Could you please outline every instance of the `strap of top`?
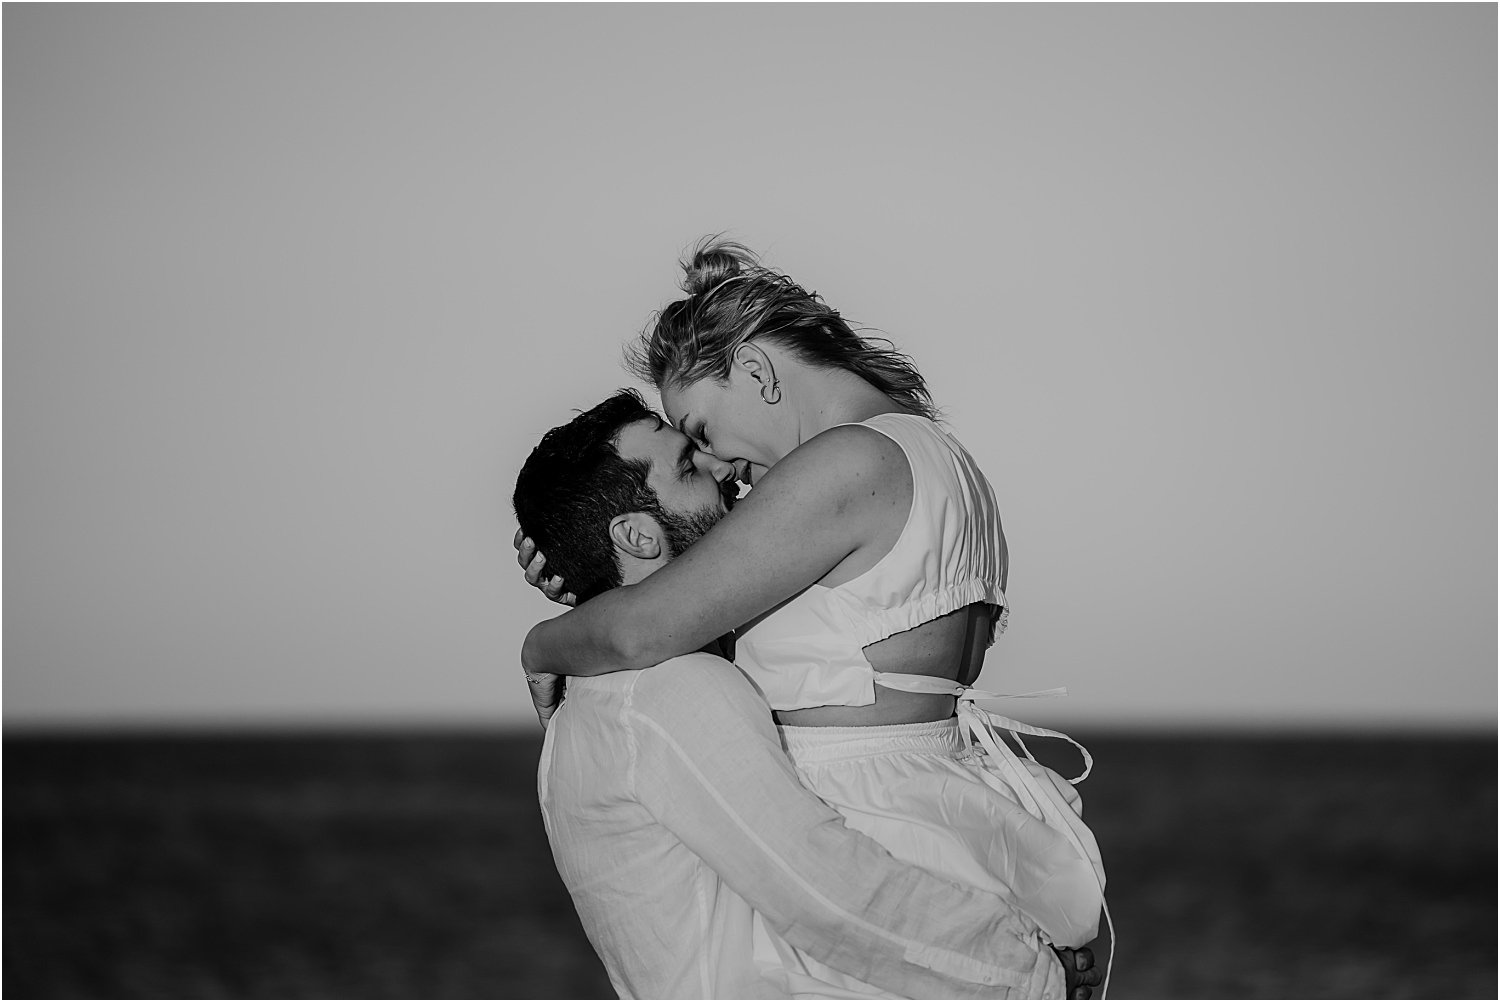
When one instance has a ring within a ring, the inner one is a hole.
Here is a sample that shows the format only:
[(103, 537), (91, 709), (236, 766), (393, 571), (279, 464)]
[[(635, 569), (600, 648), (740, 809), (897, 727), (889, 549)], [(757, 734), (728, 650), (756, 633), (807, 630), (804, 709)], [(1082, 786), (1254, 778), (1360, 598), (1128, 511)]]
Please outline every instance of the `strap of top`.
[[(1001, 693), (978, 689), (944, 677), (901, 673), (877, 672), (874, 677), (875, 684), (887, 688), (916, 693), (954, 695), (963, 703), (971, 704), (978, 699), (1042, 698), (1068, 695), (1067, 687), (1061, 687), (1016, 694)], [(1086, 748), (1064, 733), (1027, 724), (991, 713), (985, 713), (986, 717), (1009, 732), (1028, 757), (1036, 761), (1020, 736), (1024, 734), (1035, 736), (1058, 738), (1072, 744), (1080, 753), (1084, 761), (1084, 769), (1079, 775), (1068, 779), (1071, 784), (1076, 785), (1086, 779), (1092, 770), (1093, 760)]]

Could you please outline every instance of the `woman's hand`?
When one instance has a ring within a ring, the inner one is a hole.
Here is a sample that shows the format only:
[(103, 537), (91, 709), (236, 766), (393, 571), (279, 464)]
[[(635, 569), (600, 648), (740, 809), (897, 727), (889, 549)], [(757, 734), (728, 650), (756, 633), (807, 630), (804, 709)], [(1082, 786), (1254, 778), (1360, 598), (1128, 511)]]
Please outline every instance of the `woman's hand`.
[(575, 593), (567, 591), (563, 578), (556, 576), (543, 576), (546, 560), (533, 541), (518, 528), (512, 543), (517, 551), (518, 564), (523, 568), (527, 583), (539, 589), (549, 600), (568, 606), (576, 606), (577, 600)]
[(527, 681), (529, 693), (540, 723), (545, 730), (551, 718), (564, 698), (564, 676), (555, 674), (526, 672), (525, 677)]
[[(576, 595), (566, 591), (563, 578), (555, 576), (543, 576), (545, 557), (538, 549), (533, 541), (518, 528), (513, 540), (519, 565), (523, 568), (526, 581), (538, 589), (550, 600), (568, 606), (576, 605)], [(525, 671), (529, 695), (544, 730), (564, 697), (564, 677), (558, 674)]]

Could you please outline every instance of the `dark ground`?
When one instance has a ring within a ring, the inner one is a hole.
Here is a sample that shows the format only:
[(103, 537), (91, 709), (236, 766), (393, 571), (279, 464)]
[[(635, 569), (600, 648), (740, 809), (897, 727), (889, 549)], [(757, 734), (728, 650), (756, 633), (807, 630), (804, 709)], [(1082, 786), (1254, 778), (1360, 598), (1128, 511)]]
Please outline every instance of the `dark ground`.
[[(513, 737), (10, 738), (4, 742), (4, 968), (4, 997), (613, 998), (553, 868), (534, 798), (539, 733)], [(1151, 740), (1115, 738), (1087, 741), (1099, 764), (1082, 789), (1109, 871), (1111, 908), (1121, 936), (1113, 998), (1493, 998), (1497, 997), (1496, 746), (1493, 737), (1474, 740), (1309, 739)]]

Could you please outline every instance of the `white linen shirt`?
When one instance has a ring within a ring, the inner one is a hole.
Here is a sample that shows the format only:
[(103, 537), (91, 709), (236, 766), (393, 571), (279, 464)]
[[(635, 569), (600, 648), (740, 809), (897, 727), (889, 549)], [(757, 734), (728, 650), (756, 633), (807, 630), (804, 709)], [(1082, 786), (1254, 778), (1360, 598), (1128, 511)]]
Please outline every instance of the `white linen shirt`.
[(755, 917), (793, 946), (898, 998), (1063, 998), (1062, 966), (1031, 923), (994, 894), (959, 885), (898, 861), (871, 839), (846, 827), (835, 811), (801, 786), (781, 746), (766, 703), (736, 667), (718, 657), (693, 653), (649, 669), (568, 679), (567, 698), (550, 721), (539, 765), (539, 798), (554, 859), (590, 940), (621, 998), (737, 998), (788, 997), (784, 971), (757, 968), (751, 952)]

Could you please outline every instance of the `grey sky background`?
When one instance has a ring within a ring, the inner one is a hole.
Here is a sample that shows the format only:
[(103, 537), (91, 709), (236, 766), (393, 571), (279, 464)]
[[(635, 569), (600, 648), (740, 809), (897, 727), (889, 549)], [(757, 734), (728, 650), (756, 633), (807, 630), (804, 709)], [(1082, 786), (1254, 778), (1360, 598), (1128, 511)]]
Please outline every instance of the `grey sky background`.
[(625, 384), (619, 351), (676, 292), (678, 254), (700, 235), (725, 230), (912, 355), (1001, 498), (1013, 557), (1011, 629), (991, 653), (982, 684), (1018, 691), (1067, 684), (1070, 698), (1011, 709), (1027, 720), (1096, 726), (1495, 726), (1496, 688), (1496, 11), (1492, 5), (1041, 6), (767, 5), (154, 6), (5, 5), (4, 26), (4, 708), (6, 724), (532, 723), (516, 656), (526, 628), (557, 610), (524, 585), (512, 559), (509, 496), (517, 468), (542, 432)]

